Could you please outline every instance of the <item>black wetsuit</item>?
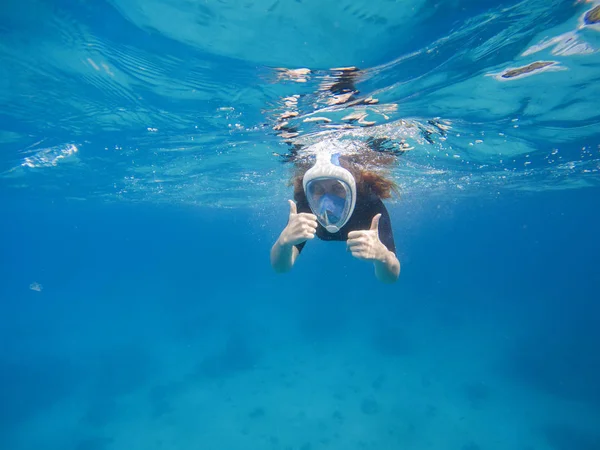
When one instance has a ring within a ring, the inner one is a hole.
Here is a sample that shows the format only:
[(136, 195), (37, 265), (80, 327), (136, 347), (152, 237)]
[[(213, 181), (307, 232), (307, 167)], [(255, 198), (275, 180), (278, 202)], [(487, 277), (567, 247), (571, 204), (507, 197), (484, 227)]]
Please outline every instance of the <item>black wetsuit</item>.
[[(380, 213), (382, 214), (378, 228), (380, 241), (391, 251), (395, 254), (396, 252), (390, 217), (388, 212), (382, 200), (372, 194), (370, 195), (358, 193), (354, 211), (348, 222), (336, 233), (330, 233), (320, 224), (318, 224), (316, 234), (321, 240), (327, 240), (346, 241), (348, 237), (348, 233), (352, 231), (369, 230), (374, 216)], [(297, 208), (297, 213), (312, 213), (304, 194), (296, 196)], [(306, 242), (296, 245), (300, 253)]]

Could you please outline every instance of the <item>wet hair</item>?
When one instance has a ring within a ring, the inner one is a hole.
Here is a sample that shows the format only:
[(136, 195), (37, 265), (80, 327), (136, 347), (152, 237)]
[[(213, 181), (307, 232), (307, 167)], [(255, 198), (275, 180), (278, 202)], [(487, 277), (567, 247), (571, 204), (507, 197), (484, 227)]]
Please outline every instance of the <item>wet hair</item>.
[[(353, 176), (356, 182), (357, 194), (361, 196), (375, 196), (381, 199), (391, 198), (393, 193), (399, 197), (399, 190), (397, 184), (380, 173), (382, 167), (389, 166), (395, 162), (395, 158), (393, 155), (379, 154), (373, 154), (373, 152), (367, 152), (370, 154), (362, 155), (344, 155), (339, 158), (340, 166), (348, 170)], [(303, 187), (303, 178), (306, 172), (311, 168), (313, 164), (308, 162), (296, 162), (296, 169), (290, 183), (294, 189), (294, 196), (297, 200), (306, 198)]]

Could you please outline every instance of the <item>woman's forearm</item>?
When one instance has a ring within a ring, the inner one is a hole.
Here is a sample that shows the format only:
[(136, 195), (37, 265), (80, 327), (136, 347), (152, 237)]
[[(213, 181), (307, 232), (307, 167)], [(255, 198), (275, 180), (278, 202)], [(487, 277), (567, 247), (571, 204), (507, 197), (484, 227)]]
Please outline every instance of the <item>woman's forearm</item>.
[(385, 256), (381, 260), (377, 260), (374, 262), (375, 272), (377, 279), (385, 283), (394, 283), (398, 279), (400, 271), (400, 263), (395, 254), (388, 250)]
[(297, 248), (295, 246), (291, 245), (282, 244), (279, 238), (273, 246), (270, 253), (271, 263), (274, 270), (279, 273), (288, 272), (293, 267), (295, 260), (299, 253)]

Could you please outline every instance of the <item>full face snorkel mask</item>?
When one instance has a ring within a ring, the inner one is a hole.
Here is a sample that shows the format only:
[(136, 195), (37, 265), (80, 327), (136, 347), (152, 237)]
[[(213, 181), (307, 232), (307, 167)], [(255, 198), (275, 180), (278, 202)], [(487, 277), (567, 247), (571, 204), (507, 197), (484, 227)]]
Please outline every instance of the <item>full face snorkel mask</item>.
[(314, 166), (306, 172), (303, 178), (303, 186), (310, 208), (316, 216), (319, 223), (330, 233), (336, 233), (346, 224), (354, 211), (356, 199), (356, 182), (351, 173), (339, 165), (339, 154), (334, 154), (323, 152), (317, 155), (317, 160)]

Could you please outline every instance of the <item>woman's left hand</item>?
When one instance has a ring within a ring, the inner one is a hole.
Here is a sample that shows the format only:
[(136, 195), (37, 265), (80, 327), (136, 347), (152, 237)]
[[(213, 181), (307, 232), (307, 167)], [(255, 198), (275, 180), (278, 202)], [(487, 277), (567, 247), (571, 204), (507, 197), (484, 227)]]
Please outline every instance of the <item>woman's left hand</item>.
[(352, 231), (348, 233), (347, 248), (352, 254), (355, 257), (362, 260), (373, 261), (384, 261), (388, 252), (388, 251), (384, 244), (379, 240), (378, 227), (381, 214), (378, 214), (373, 217), (370, 229), (366, 230)]

